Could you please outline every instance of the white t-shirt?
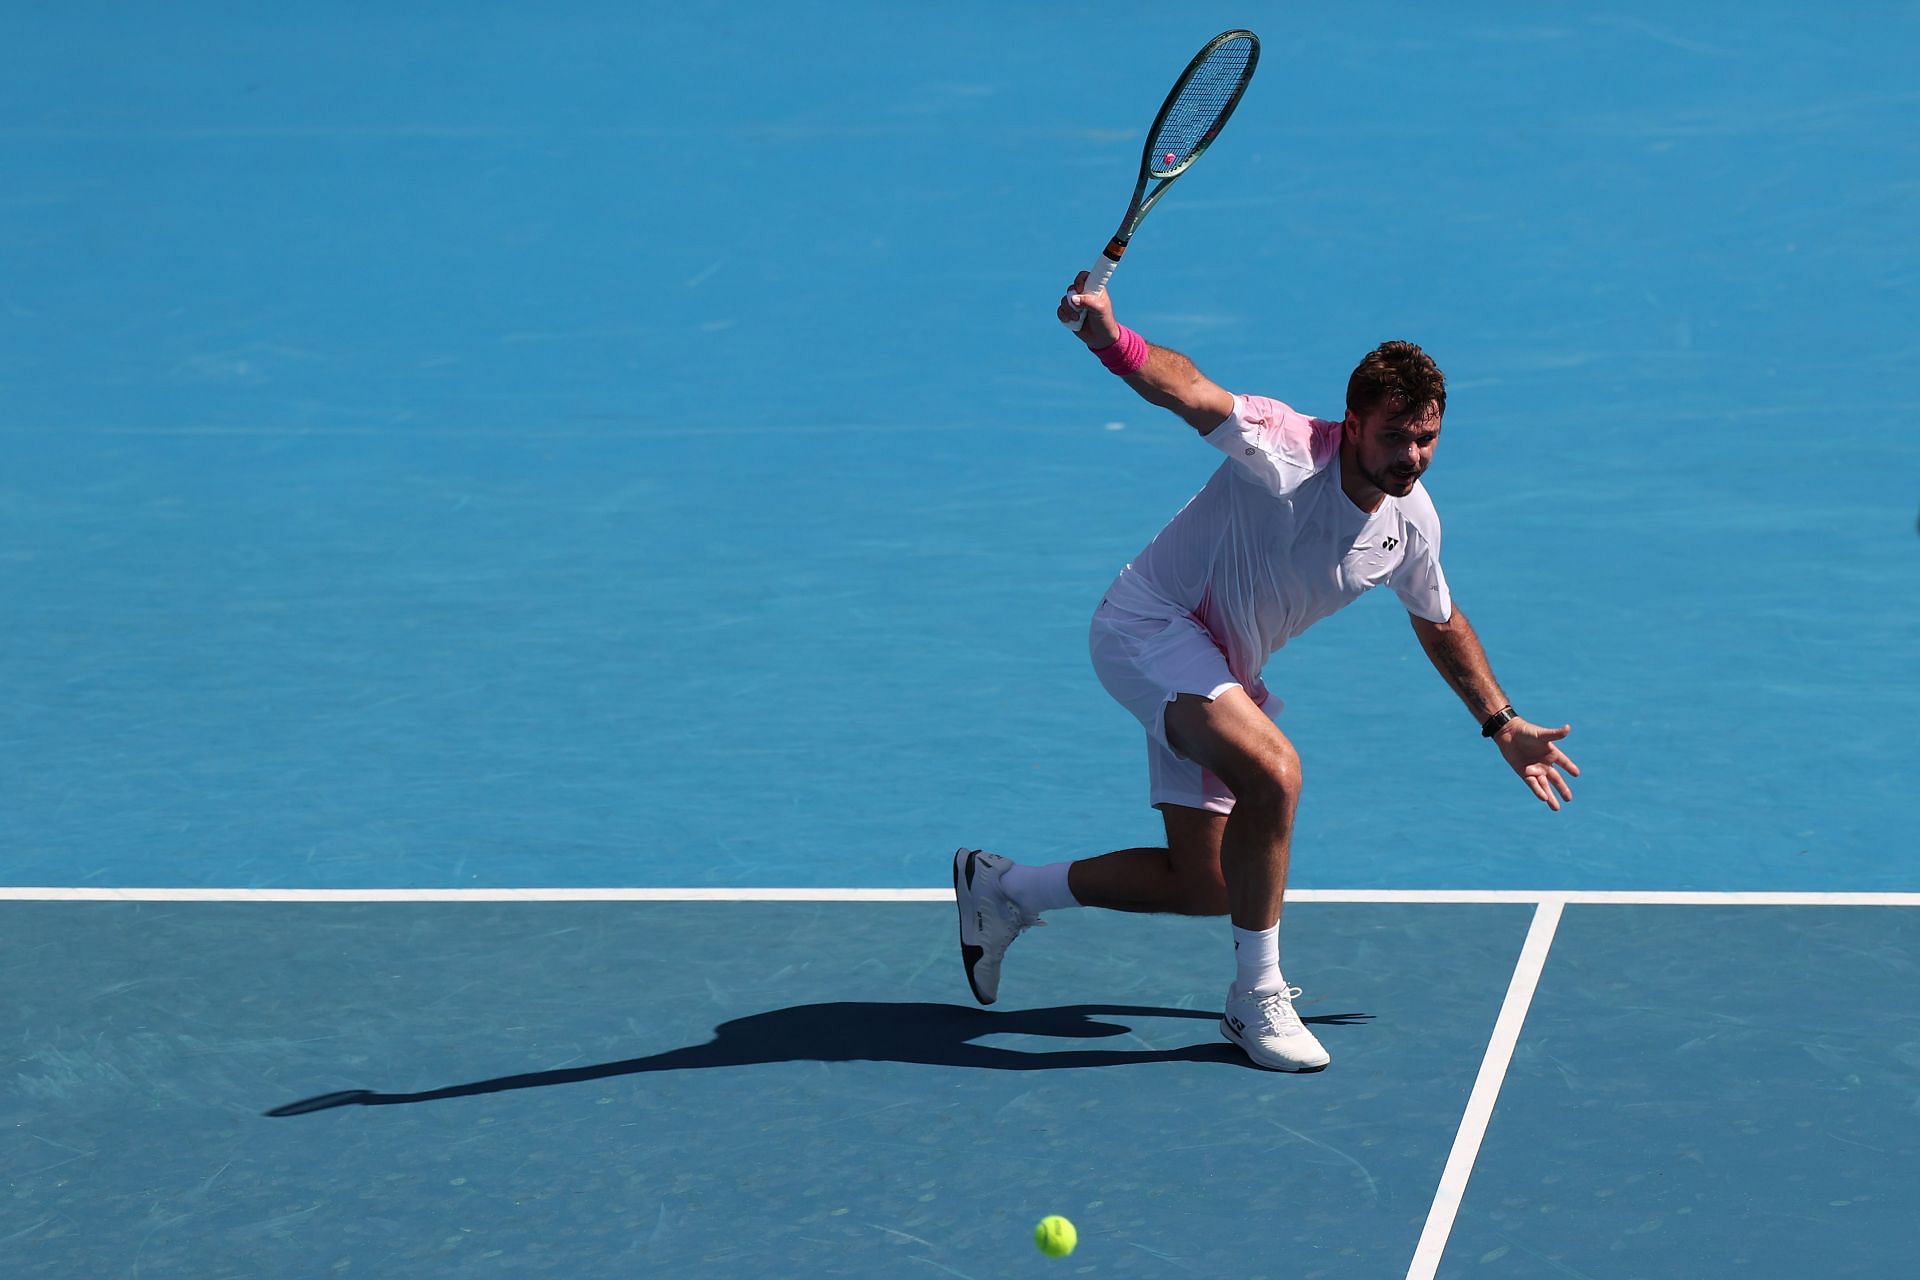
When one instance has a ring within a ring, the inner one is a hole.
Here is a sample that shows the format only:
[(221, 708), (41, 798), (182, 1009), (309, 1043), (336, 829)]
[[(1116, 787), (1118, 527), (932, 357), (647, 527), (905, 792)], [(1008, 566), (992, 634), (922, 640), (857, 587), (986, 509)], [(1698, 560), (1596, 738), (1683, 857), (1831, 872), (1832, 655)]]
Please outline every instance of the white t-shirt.
[(1440, 524), (1432, 502), (1418, 481), (1404, 499), (1387, 496), (1372, 514), (1357, 508), (1340, 487), (1340, 422), (1308, 418), (1276, 400), (1236, 395), (1232, 415), (1204, 438), (1229, 459), (1113, 582), (1106, 603), (1149, 618), (1184, 612), (1202, 623), (1226, 655), (1229, 670), (1251, 693), (1264, 694), (1258, 675), (1267, 658), (1291, 639), (1377, 585), (1389, 585), (1409, 611), (1432, 622), (1445, 622), (1453, 607), (1440, 562)]

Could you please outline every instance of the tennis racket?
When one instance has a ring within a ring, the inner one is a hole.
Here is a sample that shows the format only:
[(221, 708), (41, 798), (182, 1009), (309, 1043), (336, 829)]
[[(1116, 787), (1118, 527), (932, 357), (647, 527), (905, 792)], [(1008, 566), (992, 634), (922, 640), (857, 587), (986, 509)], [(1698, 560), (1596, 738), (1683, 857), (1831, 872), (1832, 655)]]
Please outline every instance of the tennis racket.
[[(1209, 147), (1239, 103), (1258, 63), (1259, 39), (1249, 30), (1231, 30), (1214, 37), (1195, 55), (1172, 88), (1148, 132), (1137, 182), (1121, 225), (1091, 269), (1081, 293), (1095, 293), (1105, 288), (1136, 230), (1161, 196)], [(1068, 326), (1077, 333), (1084, 322), (1084, 310)]]

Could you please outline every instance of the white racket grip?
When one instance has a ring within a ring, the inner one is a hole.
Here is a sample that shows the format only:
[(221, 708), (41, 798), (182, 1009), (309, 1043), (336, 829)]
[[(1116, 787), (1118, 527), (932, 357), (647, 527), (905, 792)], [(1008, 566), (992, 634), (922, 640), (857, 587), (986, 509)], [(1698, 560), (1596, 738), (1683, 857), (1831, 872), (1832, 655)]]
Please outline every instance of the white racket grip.
[[(1104, 290), (1118, 266), (1118, 261), (1102, 253), (1088, 273), (1088, 277), (1083, 287), (1075, 291), (1082, 294), (1089, 294)], [(1085, 318), (1085, 310), (1081, 309), (1069, 326), (1070, 331), (1078, 333), (1083, 326)]]

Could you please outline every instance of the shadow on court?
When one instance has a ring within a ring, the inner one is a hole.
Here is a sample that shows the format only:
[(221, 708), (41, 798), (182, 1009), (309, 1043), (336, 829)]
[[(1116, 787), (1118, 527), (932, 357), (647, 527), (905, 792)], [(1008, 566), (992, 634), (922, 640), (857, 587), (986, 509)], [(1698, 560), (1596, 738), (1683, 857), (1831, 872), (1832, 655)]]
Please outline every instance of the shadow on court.
[[(1239, 1051), (1223, 1041), (1158, 1049), (1028, 1051), (973, 1043), (986, 1035), (1019, 1035), (1085, 1039), (1131, 1035), (1132, 1028), (1098, 1017), (1177, 1018), (1217, 1021), (1218, 1013), (1191, 1009), (1109, 1005), (1084, 1005), (1002, 1012), (938, 1003), (833, 1002), (798, 1005), (728, 1021), (717, 1027), (713, 1041), (647, 1056), (587, 1066), (517, 1074), (408, 1093), (350, 1090), (325, 1094), (271, 1109), (266, 1116), (290, 1116), (350, 1105), (367, 1106), (425, 1102), (513, 1090), (579, 1083), (632, 1074), (804, 1061), (835, 1062), (870, 1061), (1022, 1071), (1102, 1067), (1165, 1062), (1213, 1062), (1255, 1070)], [(1370, 1013), (1307, 1016), (1303, 1021), (1325, 1025), (1356, 1025), (1372, 1018)]]

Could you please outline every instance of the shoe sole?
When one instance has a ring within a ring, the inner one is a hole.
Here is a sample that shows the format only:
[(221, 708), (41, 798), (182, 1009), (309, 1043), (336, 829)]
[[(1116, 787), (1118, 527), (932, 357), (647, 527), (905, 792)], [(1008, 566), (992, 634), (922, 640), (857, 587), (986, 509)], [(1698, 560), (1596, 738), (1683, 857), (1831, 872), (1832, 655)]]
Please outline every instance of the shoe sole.
[(966, 941), (969, 912), (972, 908), (972, 895), (969, 881), (974, 857), (981, 851), (963, 849), (956, 852), (954, 859), (954, 882), (959, 925), (959, 941), (961, 958), (969, 985), (977, 1001), (983, 1005), (990, 1005), (997, 1000), (997, 992), (991, 994), (983, 993), (975, 976), (975, 966), (984, 955), (984, 948)]
[(1293, 1074), (1312, 1074), (1325, 1070), (1331, 1060), (1314, 1065), (1298, 1066), (1284, 1066), (1274, 1065), (1261, 1061), (1247, 1044), (1237, 1037), (1223, 1018), (1219, 1025), (1222, 1035), (1228, 1042), (1241, 1049), (1251, 1064), (1260, 1069)]

